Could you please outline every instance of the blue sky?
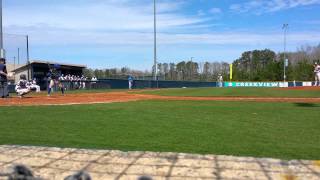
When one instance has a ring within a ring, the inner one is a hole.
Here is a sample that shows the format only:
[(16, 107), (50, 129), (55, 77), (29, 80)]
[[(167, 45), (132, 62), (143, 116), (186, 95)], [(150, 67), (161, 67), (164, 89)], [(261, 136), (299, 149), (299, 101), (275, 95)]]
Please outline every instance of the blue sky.
[[(61, 62), (85, 64), (92, 68), (106, 68), (126, 66), (130, 68), (143, 70), (148, 69), (153, 65), (153, 0), (79, 0), (75, 1), (67, 0), (3, 0), (3, 11), (4, 32), (11, 34), (28, 34), (30, 38), (30, 53), (31, 59), (53, 60)], [(243, 51), (268, 48), (278, 52), (283, 51), (283, 32), (281, 28), (283, 23), (289, 23), (288, 48), (291, 52), (303, 45), (316, 45), (320, 43), (320, 0), (157, 0), (158, 6), (158, 62), (176, 62), (192, 58), (197, 61), (224, 61), (231, 62), (240, 56)]]

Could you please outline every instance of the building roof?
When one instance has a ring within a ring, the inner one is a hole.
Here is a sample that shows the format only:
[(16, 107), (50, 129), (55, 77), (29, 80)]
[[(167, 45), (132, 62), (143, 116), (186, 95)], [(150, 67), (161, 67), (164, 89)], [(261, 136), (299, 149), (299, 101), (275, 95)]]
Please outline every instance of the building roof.
[[(45, 65), (49, 64), (51, 65), (58, 64), (62, 66), (76, 67), (81, 68), (85, 68), (88, 66), (84, 65), (75, 64), (61, 63), (52, 61), (36, 60), (32, 60), (31, 59), (30, 64), (47, 64)], [(28, 68), (28, 64), (26, 64), (24, 65), (19, 67), (12, 71), (13, 72), (22, 71), (20, 70), (26, 69)]]
[(32, 60), (31, 59), (30, 64), (38, 64), (36, 63), (41, 64), (58, 64), (62, 66), (71, 66), (84, 68), (88, 67), (85, 65), (77, 64), (61, 63), (52, 61), (38, 60)]

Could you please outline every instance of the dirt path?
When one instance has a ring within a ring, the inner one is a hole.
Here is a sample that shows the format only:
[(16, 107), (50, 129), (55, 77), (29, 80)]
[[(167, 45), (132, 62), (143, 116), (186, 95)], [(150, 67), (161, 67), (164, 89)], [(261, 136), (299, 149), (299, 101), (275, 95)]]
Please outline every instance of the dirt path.
[(126, 92), (111, 92), (107, 93), (86, 93), (72, 94), (68, 94), (64, 96), (59, 95), (55, 95), (50, 97), (43, 95), (32, 96), (20, 99), (21, 98), (15, 97), (4, 99), (0, 99), (0, 106), (6, 106), (19, 105), (23, 106), (27, 105), (63, 105), (86, 104), (110, 103), (117, 102), (126, 102), (142, 100), (185, 100), (208, 101), (242, 101), (251, 102), (249, 101), (258, 102), (286, 102), (309, 103), (320, 103), (320, 98), (279, 98), (257, 97), (187, 97), (165, 96), (152, 95), (138, 94), (134, 94)]

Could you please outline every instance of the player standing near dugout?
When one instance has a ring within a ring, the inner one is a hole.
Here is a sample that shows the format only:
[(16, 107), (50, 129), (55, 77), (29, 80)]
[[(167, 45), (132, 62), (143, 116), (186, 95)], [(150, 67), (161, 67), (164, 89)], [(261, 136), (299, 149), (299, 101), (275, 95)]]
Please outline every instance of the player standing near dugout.
[(314, 86), (320, 86), (320, 65), (316, 62), (314, 65), (314, 70), (315, 78), (315, 82)]
[(8, 97), (9, 95), (7, 88), (7, 75), (8, 77), (6, 66), (6, 60), (4, 58), (0, 58), (0, 84), (1, 88), (0, 90), (1, 94), (0, 92), (0, 97), (3, 98)]
[(51, 94), (52, 88), (57, 84), (60, 89), (63, 96), (64, 94), (64, 87), (60, 81), (59, 79), (61, 75), (61, 74), (58, 70), (58, 69), (60, 66), (56, 64), (54, 66), (49, 68), (49, 71), (47, 75), (49, 83), (48, 88), (48, 96), (52, 95)]

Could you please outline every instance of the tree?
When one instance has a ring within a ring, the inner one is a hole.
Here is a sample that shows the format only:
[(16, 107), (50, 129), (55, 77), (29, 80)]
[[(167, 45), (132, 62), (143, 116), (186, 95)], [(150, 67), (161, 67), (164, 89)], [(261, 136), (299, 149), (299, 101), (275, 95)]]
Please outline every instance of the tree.
[(167, 63), (163, 63), (163, 71), (165, 80), (167, 80), (169, 72), (169, 64)]
[(169, 66), (169, 79), (172, 80), (177, 80), (177, 74), (176, 67), (175, 63), (170, 63)]
[[(264, 49), (266, 50), (261, 50), (247, 51), (243, 53), (241, 57), (233, 62), (234, 68), (234, 79), (236, 80), (247, 81), (265, 81), (270, 80), (270, 76), (269, 71), (272, 75), (273, 78), (274, 76), (274, 70), (278, 70), (276, 60), (276, 53), (268, 49)], [(271, 68), (276, 68), (274, 69), (269, 69)]]
[(205, 62), (203, 68), (203, 76), (204, 80), (209, 81), (210, 75), (210, 63), (209, 62)]
[(86, 77), (91, 79), (94, 75), (94, 73), (93, 69), (88, 68), (90, 69), (86, 68), (83, 70), (83, 75)]
[(186, 62), (184, 61), (180, 62), (176, 65), (176, 70), (178, 75), (178, 79), (181, 80), (185, 80), (187, 72), (186, 71)]
[(121, 71), (122, 75), (127, 75), (129, 73), (130, 69), (127, 67), (122, 67), (120, 71)]

